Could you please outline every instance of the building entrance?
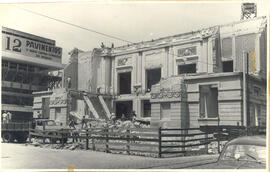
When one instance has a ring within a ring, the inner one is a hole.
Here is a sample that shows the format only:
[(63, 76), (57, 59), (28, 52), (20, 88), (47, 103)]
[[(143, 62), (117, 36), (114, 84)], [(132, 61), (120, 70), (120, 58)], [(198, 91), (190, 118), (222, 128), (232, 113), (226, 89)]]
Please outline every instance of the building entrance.
[(129, 118), (132, 111), (133, 104), (132, 101), (118, 101), (120, 102), (116, 102), (116, 116), (117, 118), (121, 118), (124, 115), (125, 118)]

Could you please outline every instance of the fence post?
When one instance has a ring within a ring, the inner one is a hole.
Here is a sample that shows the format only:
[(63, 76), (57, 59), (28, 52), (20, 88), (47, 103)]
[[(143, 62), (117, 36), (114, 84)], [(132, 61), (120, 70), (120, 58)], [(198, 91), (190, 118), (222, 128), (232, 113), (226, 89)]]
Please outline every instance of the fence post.
[(91, 133), (92, 145), (92, 149), (95, 150), (95, 143), (93, 135), (92, 136), (93, 132), (92, 134), (93, 129), (91, 129)]
[(106, 126), (107, 128), (105, 129), (106, 133), (106, 153), (110, 152), (109, 151), (109, 147), (108, 142), (109, 142), (108, 135), (108, 130), (109, 132), (108, 127), (108, 126)]
[(221, 151), (220, 148), (220, 139), (221, 135), (220, 130), (220, 119), (218, 115), (218, 153), (219, 155)]
[(127, 132), (126, 137), (127, 135), (127, 152), (129, 156), (130, 154), (130, 131), (128, 128)]
[[(182, 149), (182, 151), (185, 151), (185, 143), (186, 135), (186, 131), (189, 131), (187, 130), (181, 130), (181, 135), (184, 135), (182, 137), (182, 141), (183, 141), (181, 145), (183, 146)], [(184, 152), (184, 154), (185, 154), (185, 153)]]
[(86, 150), (90, 149), (89, 148), (89, 144), (88, 133), (88, 129), (86, 129)]
[(161, 158), (162, 154), (162, 144), (161, 146), (162, 142), (162, 140), (161, 136), (162, 138), (161, 131), (161, 127), (159, 127), (158, 132), (158, 157)]
[(61, 139), (62, 147), (64, 147), (64, 134), (65, 133), (61, 132)]
[(31, 143), (31, 122), (29, 122), (28, 135), (29, 143)]
[(44, 134), (45, 136), (45, 131), (42, 132), (43, 144), (45, 144), (45, 138)]
[(208, 144), (209, 144), (208, 140), (209, 142), (208, 138), (208, 134), (206, 132), (205, 137), (205, 144), (206, 154), (208, 154), (208, 146), (209, 148)]

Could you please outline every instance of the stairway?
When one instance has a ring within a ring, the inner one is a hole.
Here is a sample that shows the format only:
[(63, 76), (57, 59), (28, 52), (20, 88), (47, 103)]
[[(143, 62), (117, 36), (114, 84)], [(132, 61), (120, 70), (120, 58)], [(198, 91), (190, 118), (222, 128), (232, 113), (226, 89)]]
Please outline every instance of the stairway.
[(96, 96), (88, 96), (84, 95), (84, 99), (90, 110), (93, 114), (95, 118), (99, 119), (103, 119), (107, 120), (109, 119), (108, 115), (101, 102), (100, 103), (100, 98)]
[(102, 95), (99, 95), (98, 97), (101, 104), (106, 113), (107, 118), (109, 119), (111, 115), (110, 111)]
[(94, 118), (99, 119), (100, 118), (98, 112), (97, 112), (95, 107), (94, 109), (94, 106), (90, 100), (88, 96), (85, 95), (83, 96), (84, 100), (88, 106), (88, 107), (92, 113), (94, 117)]

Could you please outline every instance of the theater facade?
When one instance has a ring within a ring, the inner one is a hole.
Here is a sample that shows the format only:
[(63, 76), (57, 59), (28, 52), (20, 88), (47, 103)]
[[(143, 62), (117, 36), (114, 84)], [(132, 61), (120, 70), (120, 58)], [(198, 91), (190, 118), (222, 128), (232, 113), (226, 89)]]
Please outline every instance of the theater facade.
[[(103, 107), (109, 109), (110, 113), (114, 112), (117, 117), (130, 114), (134, 110), (139, 118), (149, 118), (152, 127), (197, 127), (205, 125), (217, 125), (218, 121), (222, 125), (255, 126), (265, 126), (266, 120), (266, 77), (267, 37), (267, 23), (266, 17), (259, 17), (212, 27), (157, 39), (149, 41), (136, 43), (114, 48), (108, 47), (98, 48), (88, 52), (84, 52), (77, 49), (72, 50), (69, 70), (65, 70), (65, 77), (73, 78), (72, 89), (85, 91), (95, 95), (101, 96), (105, 103), (101, 103)], [(91, 109), (84, 100), (76, 101), (73, 110), (86, 115)]]

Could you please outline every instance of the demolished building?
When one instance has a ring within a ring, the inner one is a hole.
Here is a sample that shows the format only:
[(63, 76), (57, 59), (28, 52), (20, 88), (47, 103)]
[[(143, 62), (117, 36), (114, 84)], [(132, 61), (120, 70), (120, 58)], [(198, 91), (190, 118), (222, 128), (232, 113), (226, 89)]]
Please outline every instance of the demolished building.
[[(77, 98), (71, 100), (71, 109), (63, 114), (58, 114), (69, 116), (68, 111), (74, 111), (79, 114), (86, 115), (96, 118), (108, 119), (111, 113), (115, 113), (118, 118), (135, 111), (138, 118), (151, 118), (151, 127), (178, 128), (190, 128), (204, 126), (228, 125), (243, 126), (266, 126), (266, 82), (267, 28), (266, 17), (255, 18), (199, 30), (149, 41), (112, 48), (102, 47), (86, 53), (75, 48), (71, 53), (70, 64), (64, 70), (64, 80), (71, 78), (72, 83), (67, 93), (76, 92)], [(243, 76), (243, 65), (248, 69), (248, 75)]]

